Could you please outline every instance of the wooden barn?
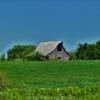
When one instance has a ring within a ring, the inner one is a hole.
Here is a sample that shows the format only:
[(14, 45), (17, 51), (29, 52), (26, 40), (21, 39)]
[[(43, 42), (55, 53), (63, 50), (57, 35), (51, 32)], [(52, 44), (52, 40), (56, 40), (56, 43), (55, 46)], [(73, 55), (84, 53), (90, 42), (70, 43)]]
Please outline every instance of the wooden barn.
[(37, 48), (36, 48), (35, 52), (39, 52), (40, 53), (47, 59), (55, 59), (68, 60), (70, 56), (69, 55), (69, 54), (65, 49), (63, 45), (63, 42), (61, 41), (51, 41), (49, 42), (41, 42)]

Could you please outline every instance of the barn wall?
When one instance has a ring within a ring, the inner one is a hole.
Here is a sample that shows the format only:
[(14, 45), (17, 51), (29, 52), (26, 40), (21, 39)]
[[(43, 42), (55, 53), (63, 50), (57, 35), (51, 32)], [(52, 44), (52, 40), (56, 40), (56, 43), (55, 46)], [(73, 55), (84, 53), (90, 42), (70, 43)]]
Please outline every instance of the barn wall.
[[(47, 56), (49, 56), (49, 59), (55, 59), (68, 60), (69, 58), (69, 56), (65, 51), (64, 49), (63, 46), (61, 51), (57, 51), (57, 48), (51, 53)], [(60, 58), (59, 59), (59, 57), (60, 57)]]

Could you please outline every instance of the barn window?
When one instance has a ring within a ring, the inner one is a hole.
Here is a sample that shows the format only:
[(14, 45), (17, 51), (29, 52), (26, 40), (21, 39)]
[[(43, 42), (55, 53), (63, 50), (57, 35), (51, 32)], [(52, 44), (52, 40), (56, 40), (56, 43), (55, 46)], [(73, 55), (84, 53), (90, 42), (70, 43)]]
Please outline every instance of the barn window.
[(58, 59), (61, 59), (61, 57), (58, 57)]
[(46, 57), (47, 61), (49, 58), (47, 55)]
[(62, 43), (57, 46), (57, 51), (61, 51), (62, 49)]

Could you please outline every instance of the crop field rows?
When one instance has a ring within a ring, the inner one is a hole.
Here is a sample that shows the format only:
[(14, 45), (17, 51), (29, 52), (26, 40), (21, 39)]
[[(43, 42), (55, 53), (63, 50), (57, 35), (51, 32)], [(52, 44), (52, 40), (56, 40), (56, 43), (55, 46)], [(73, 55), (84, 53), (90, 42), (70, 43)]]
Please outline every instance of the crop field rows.
[(38, 61), (32, 62), (10, 62), (6, 61), (4, 62), (0, 62), (0, 70), (1, 74), (0, 77), (2, 76), (6, 77), (0, 82), (7, 81), (6, 84), (6, 88), (0, 90), (0, 100), (100, 100), (100, 61), (61, 61), (54, 61), (36, 62)]

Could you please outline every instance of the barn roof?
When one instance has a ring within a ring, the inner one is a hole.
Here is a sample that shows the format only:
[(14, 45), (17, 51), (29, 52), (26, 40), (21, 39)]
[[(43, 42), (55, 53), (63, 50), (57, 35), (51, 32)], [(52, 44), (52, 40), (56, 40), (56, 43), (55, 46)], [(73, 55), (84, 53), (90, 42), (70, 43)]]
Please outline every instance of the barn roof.
[(54, 50), (55, 50), (57, 46), (61, 43), (63, 42), (61, 41), (52, 41), (48, 42), (41, 42), (37, 48), (36, 48), (35, 52), (39, 52), (43, 55), (46, 56)]

